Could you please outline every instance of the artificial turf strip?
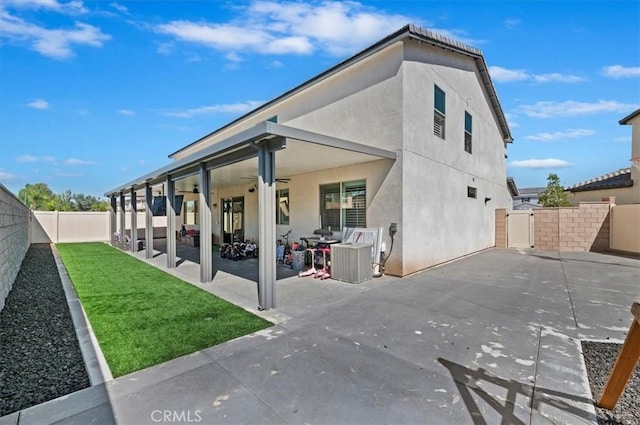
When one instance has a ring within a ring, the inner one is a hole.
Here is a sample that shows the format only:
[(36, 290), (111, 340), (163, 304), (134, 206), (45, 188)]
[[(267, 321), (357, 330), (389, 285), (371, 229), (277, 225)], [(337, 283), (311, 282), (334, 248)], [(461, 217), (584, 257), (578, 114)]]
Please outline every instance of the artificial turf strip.
[(240, 308), (103, 243), (76, 243), (56, 245), (114, 377), (120, 376), (208, 347), (269, 327), (271, 323)]

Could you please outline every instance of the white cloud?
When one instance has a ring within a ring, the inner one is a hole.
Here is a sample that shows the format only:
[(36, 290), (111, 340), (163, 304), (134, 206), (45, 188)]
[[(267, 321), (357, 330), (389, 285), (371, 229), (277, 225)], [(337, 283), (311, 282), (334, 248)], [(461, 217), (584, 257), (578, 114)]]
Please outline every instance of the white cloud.
[(253, 110), (265, 102), (261, 101), (254, 101), (249, 101), (232, 104), (224, 104), (209, 106), (204, 106), (196, 108), (188, 109), (184, 111), (166, 112), (163, 115), (187, 118), (198, 115), (222, 113), (229, 114), (242, 114)]
[(126, 116), (131, 116), (135, 115), (135, 112), (131, 110), (125, 109), (121, 109), (117, 111), (118, 114)]
[(524, 105), (520, 108), (527, 116), (537, 118), (563, 117), (595, 114), (604, 113), (624, 113), (638, 108), (639, 106), (635, 104), (627, 104), (612, 100), (600, 100), (594, 103), (571, 101), (558, 102), (552, 101), (543, 101), (528, 105)]
[(525, 139), (529, 140), (540, 141), (545, 141), (543, 142), (572, 138), (577, 138), (589, 136), (594, 135), (596, 132), (592, 130), (582, 129), (571, 129), (564, 131), (560, 131), (552, 133), (540, 133), (533, 135), (526, 136)]
[(129, 11), (127, 7), (116, 2), (113, 2), (108, 5), (120, 12), (124, 14), (129, 14)]
[(494, 81), (503, 82), (508, 82), (528, 80), (531, 76), (524, 70), (510, 70), (502, 67), (496, 66), (489, 66), (489, 72), (491, 76)]
[(558, 159), (552, 158), (548, 158), (546, 159), (532, 159), (517, 161), (513, 161), (508, 165), (515, 168), (530, 168), (537, 169), (546, 168), (550, 169), (557, 168), (563, 168), (570, 167), (573, 165), (566, 161)]
[(173, 46), (173, 43), (167, 42), (165, 43), (159, 43), (157, 48), (156, 51), (161, 54), (166, 55), (170, 54), (172, 50)]
[(510, 128), (518, 128), (520, 127), (519, 124), (516, 119), (517, 115), (509, 113), (504, 113), (505, 117)]
[(610, 66), (604, 67), (602, 72), (604, 76), (615, 78), (627, 78), (640, 77), (640, 67), (626, 67), (619, 65)]
[(563, 83), (579, 83), (589, 81), (586, 78), (570, 74), (553, 73), (537, 74), (533, 74), (523, 69), (509, 69), (497, 66), (489, 66), (489, 72), (493, 80), (500, 82), (511, 82), (532, 80), (538, 83), (560, 82)]
[(1, 26), (0, 38), (19, 44), (29, 44), (31, 49), (45, 56), (55, 59), (64, 59), (75, 56), (71, 46), (82, 45), (100, 47), (112, 37), (102, 32), (98, 27), (76, 21), (72, 29), (50, 29), (28, 22), (21, 18), (12, 15), (0, 7), (0, 28)]
[(75, 158), (69, 158), (63, 161), (67, 165), (95, 165), (96, 163), (92, 161), (83, 160)]
[(521, 22), (521, 20), (516, 18), (509, 18), (505, 20), (504, 25), (506, 29), (513, 29), (518, 26)]
[(38, 157), (30, 155), (21, 155), (16, 158), (17, 163), (18, 162), (27, 163), (32, 162), (36, 162), (38, 161)]
[(16, 8), (43, 9), (65, 14), (83, 14), (89, 12), (84, 6), (82, 1), (78, 1), (60, 2), (56, 0), (4, 0), (3, 2), (4, 6)]
[(286, 66), (281, 61), (275, 60), (273, 61), (271, 61), (267, 66), (267, 68), (280, 68)]
[[(265, 54), (308, 54), (316, 50), (321, 50), (332, 55), (352, 54), (376, 40), (416, 20), (400, 14), (390, 14), (354, 1), (343, 2), (337, 1), (325, 1), (320, 3), (310, 4), (299, 2), (253, 1), (246, 7), (239, 7), (240, 15), (227, 22), (216, 22), (177, 20), (156, 26), (156, 31), (169, 35), (180, 41), (202, 45), (218, 50)], [(460, 39), (461, 32), (450, 30), (440, 30), (449, 31), (448, 35)]]
[(33, 101), (28, 103), (27, 106), (34, 109), (44, 110), (49, 109), (49, 104), (46, 100), (42, 99), (37, 99)]
[(37, 156), (26, 154), (25, 155), (21, 155), (15, 158), (17, 162), (25, 163), (46, 162), (55, 162), (55, 158), (51, 156)]
[(589, 81), (586, 78), (574, 75), (569, 74), (551, 73), (546, 74), (542, 74), (534, 75), (533, 77), (535, 81), (540, 83), (553, 82), (576, 83)]
[(242, 62), (243, 60), (243, 59), (240, 55), (235, 52), (230, 52), (226, 54), (225, 57), (228, 61), (235, 62)]
[(17, 181), (22, 180), (22, 176), (8, 172), (1, 168), (0, 169), (0, 181), (5, 182), (3, 183), (9, 182), (13, 182)]

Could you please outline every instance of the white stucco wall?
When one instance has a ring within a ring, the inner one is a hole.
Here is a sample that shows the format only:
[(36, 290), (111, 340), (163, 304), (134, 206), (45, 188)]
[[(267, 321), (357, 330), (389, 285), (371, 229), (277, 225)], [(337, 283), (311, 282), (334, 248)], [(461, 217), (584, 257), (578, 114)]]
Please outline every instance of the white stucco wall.
[[(473, 59), (441, 49), (425, 50), (419, 43), (409, 42), (406, 46), (406, 59), (403, 65), (404, 82), (403, 213), (403, 275), (494, 245), (494, 209), (499, 208), (510, 208), (511, 200), (506, 184), (506, 151), (500, 130), (478, 76)], [(434, 83), (446, 93), (446, 124), (445, 140), (433, 135)], [(472, 155), (464, 151), (464, 114), (466, 110), (473, 116), (472, 141)], [(467, 198), (467, 186), (477, 187), (477, 199)], [(492, 198), (485, 205), (485, 197)]]
[[(396, 162), (386, 160), (293, 176), (288, 185), (291, 202), (291, 225), (276, 227), (277, 236), (293, 228), (290, 241), (296, 241), (319, 227), (319, 188), (321, 184), (362, 179), (367, 180), (367, 226), (383, 227), (385, 241), (389, 247), (388, 227), (391, 222), (398, 223), (399, 231), (387, 270), (389, 274), (405, 275), (494, 245), (494, 212), (496, 208), (511, 208), (511, 199), (506, 184), (506, 150), (497, 120), (471, 58), (410, 40), (390, 47), (325, 79), (246, 120), (181, 152), (176, 159), (223, 139), (227, 136), (276, 115), (279, 123), (398, 152)], [(220, 235), (221, 198), (240, 196), (245, 198), (245, 237), (257, 237), (257, 192), (248, 193), (249, 183), (217, 190), (212, 199), (219, 205), (213, 212), (213, 233)], [(434, 83), (446, 92), (447, 107), (446, 141), (433, 135)], [(464, 110), (473, 115), (473, 154), (464, 151)], [(467, 186), (477, 187), (477, 199), (467, 198)], [(485, 197), (492, 198), (485, 205)]]

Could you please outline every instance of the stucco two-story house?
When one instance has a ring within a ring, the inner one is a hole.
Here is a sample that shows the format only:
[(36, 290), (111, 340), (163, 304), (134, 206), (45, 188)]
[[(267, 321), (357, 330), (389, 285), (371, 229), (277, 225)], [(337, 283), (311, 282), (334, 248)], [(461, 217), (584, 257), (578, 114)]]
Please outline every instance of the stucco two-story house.
[[(573, 205), (577, 205), (581, 202), (595, 201), (599, 201), (606, 197), (616, 197), (615, 201), (617, 205), (630, 204), (636, 204), (640, 203), (640, 169), (637, 164), (630, 167), (617, 170), (570, 186), (566, 188), (567, 198)], [(620, 125), (632, 125), (631, 148), (631, 159), (640, 160), (640, 108), (618, 121)]]
[[(262, 309), (274, 306), (275, 259), (271, 249), (277, 236), (291, 230), (291, 240), (312, 234), (315, 229), (331, 227), (338, 236), (344, 227), (384, 228), (384, 243), (394, 248), (385, 268), (388, 274), (404, 276), (494, 245), (494, 209), (511, 207), (511, 199), (506, 180), (506, 147), (513, 140), (481, 51), (410, 24), (324, 72), (170, 155), (171, 163), (105, 193), (112, 199), (112, 226), (115, 232), (117, 203), (127, 197), (145, 196), (149, 203), (160, 186), (167, 199), (167, 267), (175, 267), (175, 229), (187, 216), (175, 217), (174, 195), (185, 192), (183, 208), (191, 208), (191, 219), (197, 221), (201, 234), (201, 280), (211, 280), (211, 241), (221, 243), (235, 236), (257, 240), (261, 248), (260, 262), (259, 301)], [(392, 241), (388, 230), (394, 222), (397, 231)], [(148, 243), (147, 256), (152, 256), (152, 243)]]

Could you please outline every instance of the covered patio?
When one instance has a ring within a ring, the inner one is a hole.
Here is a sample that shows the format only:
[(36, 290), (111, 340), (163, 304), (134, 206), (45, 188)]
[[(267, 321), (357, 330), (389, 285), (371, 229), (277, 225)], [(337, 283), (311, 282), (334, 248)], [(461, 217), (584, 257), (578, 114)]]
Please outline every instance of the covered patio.
[[(197, 194), (200, 207), (198, 213), (200, 238), (199, 245), (199, 274), (201, 283), (210, 282), (214, 276), (214, 260), (212, 231), (213, 209), (216, 202), (211, 196), (214, 190), (238, 184), (247, 178), (254, 178), (258, 197), (258, 239), (261, 249), (257, 263), (258, 303), (259, 309), (267, 310), (276, 307), (276, 293), (275, 282), (278, 278), (276, 267), (275, 249), (268, 249), (276, 245), (276, 180), (312, 172), (381, 160), (394, 161), (397, 156), (395, 152), (292, 127), (269, 121), (264, 121), (174, 162), (105, 193), (111, 200), (110, 233), (126, 234), (125, 206), (127, 197), (130, 204), (130, 226), (131, 250), (136, 251), (138, 238), (137, 203), (139, 196), (145, 199), (145, 222), (143, 226), (147, 243), (144, 252), (145, 258), (150, 259), (156, 254), (152, 220), (153, 195), (160, 187), (166, 199), (166, 236), (164, 249), (167, 269), (174, 269), (178, 265), (176, 215), (180, 213), (175, 201), (176, 194), (198, 188)], [(117, 213), (120, 225), (117, 229)]]

